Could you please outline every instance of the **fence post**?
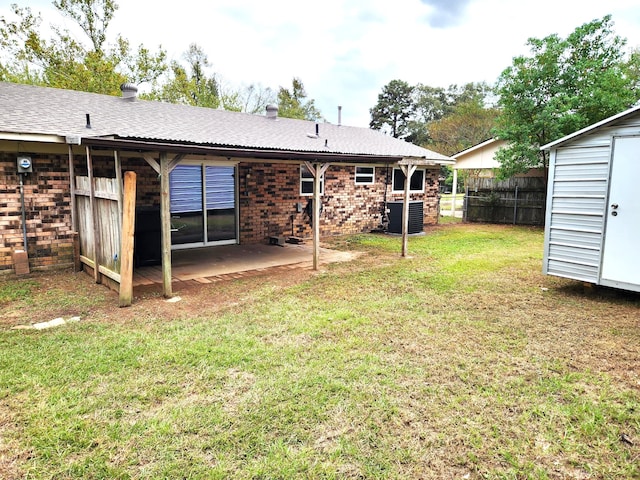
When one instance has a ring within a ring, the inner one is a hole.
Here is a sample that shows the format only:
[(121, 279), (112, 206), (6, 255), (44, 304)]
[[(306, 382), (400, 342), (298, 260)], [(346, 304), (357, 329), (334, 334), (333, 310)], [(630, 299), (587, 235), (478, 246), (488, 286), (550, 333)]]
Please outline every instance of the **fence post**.
[(515, 188), (514, 208), (513, 220), (513, 224), (516, 225), (517, 223), (517, 214), (518, 194), (518, 185), (516, 185)]
[(463, 201), (463, 222), (466, 222), (467, 220), (468, 199), (469, 197), (469, 188), (467, 185), (465, 188), (465, 195)]

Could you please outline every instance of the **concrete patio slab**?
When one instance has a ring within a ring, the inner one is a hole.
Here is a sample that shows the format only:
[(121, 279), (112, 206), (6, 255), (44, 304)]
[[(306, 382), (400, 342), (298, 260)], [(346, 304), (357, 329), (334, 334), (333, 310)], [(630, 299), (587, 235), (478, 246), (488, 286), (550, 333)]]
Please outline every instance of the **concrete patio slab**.
[[(269, 268), (283, 266), (296, 266), (302, 268), (312, 266), (312, 245), (302, 244), (285, 244), (284, 246), (272, 245), (234, 245), (207, 247), (184, 250), (173, 250), (172, 255), (172, 282), (189, 281), (195, 281), (199, 283), (210, 283), (221, 280), (220, 276), (232, 276), (244, 272), (265, 270)], [(161, 266), (140, 267), (135, 269), (133, 283), (134, 287), (143, 285), (162, 284), (162, 273)], [(344, 252), (320, 248), (320, 265), (335, 262), (349, 261), (356, 256), (351, 252)], [(242, 274), (237, 276), (242, 279)]]

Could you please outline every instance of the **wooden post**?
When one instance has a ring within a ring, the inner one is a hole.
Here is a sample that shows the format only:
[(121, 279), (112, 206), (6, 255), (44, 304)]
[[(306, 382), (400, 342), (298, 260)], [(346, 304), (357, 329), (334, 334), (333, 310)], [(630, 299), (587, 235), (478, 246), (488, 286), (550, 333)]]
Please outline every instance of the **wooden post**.
[(318, 165), (314, 165), (315, 175), (314, 173), (313, 194), (313, 270), (318, 270), (319, 266), (319, 262), (320, 250), (319, 246), (320, 240), (320, 199), (321, 177), (319, 173)]
[(406, 257), (408, 249), (408, 234), (409, 212), (410, 190), (410, 183), (411, 177), (416, 170), (416, 166), (411, 164), (406, 165), (401, 165), (401, 168), (405, 176), (405, 185), (403, 209), (402, 222), (403, 220), (402, 233), (402, 257)]
[(101, 275), (99, 271), (98, 244), (100, 236), (100, 230), (98, 224), (98, 219), (96, 202), (95, 197), (95, 187), (91, 154), (89, 146), (86, 146), (86, 152), (90, 199), (91, 221), (91, 227), (93, 231), (93, 243), (92, 247), (93, 251), (94, 271), (94, 279), (96, 283), (101, 283)]
[(458, 171), (457, 169), (453, 169), (453, 178), (452, 193), (451, 214), (455, 219), (456, 196), (457, 194), (457, 181)]
[(72, 232), (72, 236), (74, 256), (73, 261), (74, 259), (74, 271), (79, 273), (82, 269), (82, 265), (80, 257), (80, 244), (79, 235), (77, 231)]
[(172, 276), (171, 261), (171, 228), (170, 205), (169, 163), (167, 152), (160, 152), (160, 191), (161, 239), (162, 261), (163, 289), (163, 294), (165, 298), (173, 297), (171, 280)]
[(118, 206), (118, 210), (119, 218), (123, 219), (123, 198), (124, 196), (123, 189), (122, 166), (120, 157), (118, 151), (114, 150), (115, 175), (117, 186), (117, 190), (118, 200), (117, 198)]
[(320, 201), (321, 185), (323, 176), (330, 164), (312, 164), (305, 161), (305, 165), (314, 178), (313, 187), (313, 219), (312, 223), (313, 239), (313, 270), (318, 270), (319, 266), (320, 246), (319, 248), (320, 238)]
[(127, 171), (124, 175), (123, 208), (122, 225), (121, 229), (120, 276), (119, 299), (119, 307), (131, 306), (133, 295), (133, 260), (135, 221), (136, 187), (136, 176), (135, 172)]
[(74, 158), (73, 153), (73, 149), (72, 145), (68, 145), (69, 169), (70, 193), (70, 203), (71, 213), (72, 231), (77, 233), (77, 222), (75, 186)]

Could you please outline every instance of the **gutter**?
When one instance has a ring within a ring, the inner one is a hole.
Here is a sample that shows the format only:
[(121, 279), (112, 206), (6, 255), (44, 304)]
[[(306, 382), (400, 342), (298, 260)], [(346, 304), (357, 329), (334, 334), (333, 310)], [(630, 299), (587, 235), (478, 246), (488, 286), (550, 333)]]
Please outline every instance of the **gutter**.
[[(230, 157), (287, 160), (301, 160), (343, 163), (397, 163), (409, 157), (398, 155), (394, 156), (384, 155), (354, 154), (280, 150), (209, 146), (155, 142), (148, 142), (133, 140), (91, 137), (67, 137), (68, 143), (116, 149), (135, 151), (164, 151), (179, 154), (209, 154)], [(429, 159), (422, 157), (413, 157), (427, 164), (454, 164), (455, 160)]]

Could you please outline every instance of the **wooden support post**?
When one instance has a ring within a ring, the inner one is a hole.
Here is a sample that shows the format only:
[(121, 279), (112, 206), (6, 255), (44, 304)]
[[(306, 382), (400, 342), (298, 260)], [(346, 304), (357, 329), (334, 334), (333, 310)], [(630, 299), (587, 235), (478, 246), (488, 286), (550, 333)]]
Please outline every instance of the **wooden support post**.
[(453, 178), (452, 193), (451, 214), (455, 219), (456, 198), (457, 192), (457, 182), (458, 170), (454, 168), (453, 171)]
[(400, 166), (405, 176), (405, 184), (404, 197), (402, 221), (403, 221), (402, 230), (402, 257), (406, 257), (408, 249), (408, 234), (409, 212), (410, 190), (410, 181), (412, 176), (416, 169), (415, 165), (409, 164)]
[(122, 226), (121, 230), (120, 275), (119, 300), (119, 307), (131, 306), (133, 295), (133, 260), (135, 221), (136, 187), (136, 176), (135, 172), (127, 171), (124, 176), (123, 207)]
[(68, 145), (69, 169), (70, 193), (70, 200), (72, 231), (77, 233), (77, 219), (76, 206), (75, 183), (74, 161), (73, 150), (72, 145)]
[(171, 253), (171, 226), (170, 203), (169, 166), (168, 156), (166, 152), (160, 152), (160, 191), (161, 236), (163, 291), (164, 298), (169, 298), (173, 296), (171, 278), (172, 278)]
[(313, 270), (318, 270), (319, 266), (320, 246), (319, 248), (320, 238), (320, 199), (321, 177), (318, 171), (317, 164), (315, 170), (313, 188)]
[(117, 192), (118, 200), (117, 198), (118, 206), (118, 210), (119, 218), (123, 219), (123, 197), (124, 195), (123, 190), (123, 186), (122, 169), (121, 160), (118, 151), (114, 150), (115, 175), (117, 186)]
[(312, 164), (305, 161), (305, 165), (314, 178), (313, 187), (313, 219), (312, 223), (313, 239), (313, 270), (318, 270), (319, 266), (320, 246), (320, 197), (322, 180), (324, 175), (330, 164)]
[(74, 269), (75, 272), (80, 272), (82, 269), (81, 257), (80, 248), (80, 241), (78, 232), (74, 231), (72, 234), (73, 247), (74, 255), (73, 253)]
[(96, 283), (101, 283), (101, 275), (99, 270), (100, 264), (100, 260), (98, 257), (98, 241), (100, 237), (100, 231), (98, 223), (97, 206), (95, 196), (95, 187), (91, 154), (89, 146), (87, 146), (86, 149), (87, 164), (89, 187), (90, 206), (91, 214), (91, 226), (93, 233), (93, 243), (92, 248), (93, 252), (94, 272), (94, 279)]

